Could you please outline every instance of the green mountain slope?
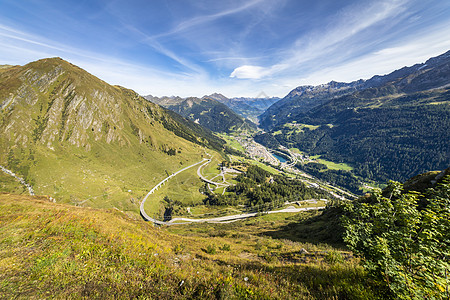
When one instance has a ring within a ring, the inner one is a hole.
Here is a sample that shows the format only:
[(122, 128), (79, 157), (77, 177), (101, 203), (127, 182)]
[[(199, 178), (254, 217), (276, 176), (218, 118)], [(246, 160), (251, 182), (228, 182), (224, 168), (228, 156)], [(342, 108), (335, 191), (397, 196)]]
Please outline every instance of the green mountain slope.
[(404, 93), (408, 94), (437, 88), (441, 88), (449, 84), (450, 60), (450, 50), (448, 52), (428, 60), (424, 63), (414, 65), (410, 67), (405, 67), (383, 76), (376, 75), (368, 80), (359, 80), (348, 83), (332, 81), (326, 84), (315, 86), (300, 86), (293, 90), (285, 97), (271, 106), (259, 117), (261, 126), (267, 130), (273, 129), (275, 127), (296, 120), (298, 116), (309, 112), (316, 108), (347, 95), (355, 95), (355, 98), (361, 97), (364, 99), (369, 97), (372, 98)]
[(263, 136), (257, 140), (275, 145), (279, 143), (290, 148), (294, 147), (311, 155), (319, 155), (331, 161), (350, 163), (357, 175), (383, 182), (389, 179), (403, 180), (429, 170), (444, 169), (450, 164), (450, 90), (450, 51), (425, 63), (402, 69), (385, 76), (376, 76), (363, 83), (366, 88), (339, 97), (335, 97), (317, 106), (304, 110), (292, 109), (289, 116), (281, 119), (285, 122), (275, 126), (272, 131), (272, 137)]
[(34, 62), (22, 67), (18, 66), (8, 68), (0, 73), (0, 164), (15, 172), (32, 184), (37, 194), (48, 194), (60, 201), (81, 205), (98, 207), (116, 207), (122, 210), (138, 212), (138, 202), (150, 187), (166, 176), (166, 172), (173, 172), (188, 164), (201, 160), (205, 146), (220, 149), (223, 142), (198, 126), (177, 116), (163, 108), (144, 99), (131, 90), (110, 85), (81, 69), (59, 58), (52, 58)]
[(282, 125), (294, 119), (293, 117), (299, 114), (304, 113), (327, 102), (331, 99), (357, 91), (363, 81), (358, 81), (350, 83), (344, 83), (332, 81), (330, 83), (317, 86), (300, 86), (291, 91), (287, 96), (272, 105), (259, 116), (259, 122), (261, 126), (267, 130), (272, 129), (278, 125)]
[[(373, 106), (347, 109), (337, 113), (329, 112), (336, 108), (332, 106), (323, 107), (312, 114), (298, 119), (298, 123), (312, 124), (320, 126), (314, 130), (305, 130), (290, 134), (286, 127), (281, 131), (285, 133), (274, 137), (282, 144), (289, 144), (311, 154), (320, 155), (333, 161), (346, 162), (355, 166), (355, 172), (364, 177), (385, 181), (389, 179), (402, 180), (424, 172), (430, 169), (442, 169), (448, 166), (450, 162), (450, 134), (448, 130), (450, 126), (450, 89), (443, 89), (430, 92), (417, 93), (386, 100), (389, 103)], [(348, 106), (351, 99), (340, 99), (346, 101)]]
[(251, 121), (245, 120), (224, 104), (223, 104), (208, 96), (201, 98), (190, 97), (185, 99), (178, 97), (167, 97), (159, 98), (148, 96), (146, 98), (167, 108), (179, 114), (189, 120), (193, 121), (214, 132), (229, 132), (242, 129), (247, 130), (255, 129), (256, 127)]

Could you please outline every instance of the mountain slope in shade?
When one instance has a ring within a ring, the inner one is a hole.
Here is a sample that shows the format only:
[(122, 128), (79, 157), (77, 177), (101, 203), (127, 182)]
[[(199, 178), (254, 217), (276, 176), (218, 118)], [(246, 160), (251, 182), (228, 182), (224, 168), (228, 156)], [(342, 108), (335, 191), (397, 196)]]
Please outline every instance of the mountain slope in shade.
[(298, 115), (303, 114), (332, 100), (347, 95), (359, 92), (356, 97), (360, 96), (364, 98), (371, 97), (369, 98), (379, 97), (404, 93), (412, 93), (442, 87), (449, 84), (448, 74), (450, 71), (450, 51), (441, 55), (430, 59), (423, 63), (409, 67), (405, 67), (383, 76), (377, 75), (368, 80), (360, 80), (348, 83), (338, 82), (333, 81), (327, 84), (315, 86), (300, 86), (293, 90), (285, 97), (267, 109), (265, 113), (260, 116), (260, 123), (263, 128), (270, 129), (296, 119)]
[(262, 127), (266, 129), (271, 129), (278, 125), (286, 123), (294, 115), (306, 112), (315, 107), (319, 106), (336, 97), (357, 91), (361, 84), (361, 81), (350, 83), (335, 82), (333, 81), (329, 83), (317, 86), (300, 86), (293, 90), (285, 97), (271, 106), (263, 113), (259, 117), (259, 122)]
[(166, 172), (172, 172), (187, 164), (199, 161), (204, 153), (203, 146), (220, 148), (223, 142), (196, 125), (184, 120), (180, 123), (165, 109), (142, 98), (132, 90), (110, 85), (81, 69), (59, 58), (40, 60), (27, 65), (5, 68), (0, 74), (0, 163), (20, 175), (33, 185), (36, 193), (51, 195), (59, 201), (98, 207), (116, 207), (123, 210), (138, 212), (138, 201), (146, 192), (149, 186), (166, 176)]
[[(289, 114), (272, 115), (272, 119), (278, 122), (263, 123), (278, 134), (273, 135), (277, 142), (285, 146), (298, 148), (310, 154), (319, 155), (333, 161), (349, 163), (355, 167), (355, 172), (364, 177), (384, 181), (389, 179), (403, 180), (431, 169), (444, 169), (450, 165), (450, 97), (450, 51), (424, 63), (401, 69), (384, 76), (376, 76), (353, 87), (349, 84), (343, 85), (345, 89), (359, 89), (356, 91), (337, 96), (339, 88), (334, 89), (334, 96), (327, 92), (320, 100), (325, 103), (307, 108), (303, 107), (298, 109), (285, 103), (279, 110), (290, 109)], [(314, 98), (303, 98), (308, 101)]]
[(253, 130), (256, 126), (250, 121), (244, 119), (224, 104), (208, 96), (205, 96), (201, 98), (191, 97), (187, 98), (173, 97), (166, 97), (158, 98), (150, 96), (145, 97), (150, 101), (152, 101), (177, 113), (189, 120), (193, 121), (214, 132), (229, 132), (242, 129), (247, 130)]

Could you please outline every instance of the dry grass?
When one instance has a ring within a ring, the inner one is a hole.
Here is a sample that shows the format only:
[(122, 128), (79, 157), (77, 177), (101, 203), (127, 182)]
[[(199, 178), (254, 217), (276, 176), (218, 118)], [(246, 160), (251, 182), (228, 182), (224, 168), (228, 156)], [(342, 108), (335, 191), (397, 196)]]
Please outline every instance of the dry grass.
[[(334, 299), (338, 298), (373, 299), (374, 295), (363, 271), (351, 257), (344, 252), (311, 244), (302, 244), (258, 235), (257, 230), (241, 233), (236, 226), (231, 228), (204, 225), (195, 227), (178, 227), (184, 235), (177, 234), (177, 229), (156, 228), (140, 220), (134, 220), (118, 210), (106, 210), (83, 208), (51, 203), (44, 197), (34, 197), (6, 194), (0, 194), (0, 298), (37, 299), (47, 298), (68, 299), (107, 299), (111, 298), (166, 299)], [(342, 262), (326, 260), (329, 251), (334, 251), (343, 258)], [(304, 247), (309, 254), (299, 253)]]

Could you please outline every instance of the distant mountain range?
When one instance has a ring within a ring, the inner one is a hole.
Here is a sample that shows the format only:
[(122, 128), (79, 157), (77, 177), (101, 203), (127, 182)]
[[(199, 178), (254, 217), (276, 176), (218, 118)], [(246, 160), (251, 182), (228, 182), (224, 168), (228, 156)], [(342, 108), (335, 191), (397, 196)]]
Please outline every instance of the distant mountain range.
[(226, 105), (238, 114), (250, 120), (255, 123), (258, 123), (258, 118), (261, 114), (265, 112), (267, 108), (268, 108), (275, 103), (281, 99), (277, 97), (253, 98), (244, 97), (234, 98), (228, 98), (218, 93), (214, 93), (214, 94), (207, 96), (218, 101)]
[(361, 176), (383, 181), (388, 179), (403, 180), (432, 169), (444, 169), (450, 165), (450, 51), (420, 64), (406, 67), (383, 76), (375, 76), (368, 80), (360, 80), (349, 83), (332, 82), (317, 86), (301, 86), (293, 90), (285, 97), (270, 107), (260, 117), (260, 126), (270, 132), (257, 138), (260, 142), (272, 145), (281, 144), (288, 147), (295, 147), (310, 154), (319, 155), (334, 161), (351, 163), (355, 168), (355, 172)]
[(145, 96), (146, 99), (167, 108), (188, 119), (203, 126), (208, 129), (215, 132), (229, 132), (242, 129), (247, 130), (255, 130), (257, 126), (247, 119), (242, 117), (226, 105), (217, 100), (219, 94), (212, 94), (215, 96), (205, 96), (201, 98), (191, 97), (187, 98), (173, 97), (164, 97), (160, 98), (151, 96)]
[(160, 180), (166, 173), (178, 170), (180, 166), (200, 160), (206, 147), (220, 151), (224, 143), (207, 129), (141, 97), (133, 91), (119, 86), (112, 86), (81, 69), (59, 58), (41, 60), (22, 66), (7, 66), (0, 68), (0, 164), (13, 171), (33, 185), (36, 193), (51, 195), (59, 200), (76, 204), (82, 202), (95, 207), (116, 207), (125, 211), (138, 211), (136, 202), (132, 199), (141, 197), (151, 183)]
[(260, 123), (263, 128), (269, 129), (279, 124), (283, 124), (291, 120), (295, 120), (297, 116), (328, 102), (333, 99), (352, 94), (359, 91), (365, 91), (355, 95), (355, 97), (371, 97), (370, 98), (423, 91), (435, 88), (441, 88), (449, 84), (448, 75), (450, 71), (450, 51), (438, 56), (430, 59), (424, 63), (402, 68), (387, 75), (381, 76), (377, 75), (368, 80), (359, 80), (348, 83), (331, 81), (327, 84), (315, 86), (300, 86), (293, 90), (286, 96), (267, 109), (260, 117)]

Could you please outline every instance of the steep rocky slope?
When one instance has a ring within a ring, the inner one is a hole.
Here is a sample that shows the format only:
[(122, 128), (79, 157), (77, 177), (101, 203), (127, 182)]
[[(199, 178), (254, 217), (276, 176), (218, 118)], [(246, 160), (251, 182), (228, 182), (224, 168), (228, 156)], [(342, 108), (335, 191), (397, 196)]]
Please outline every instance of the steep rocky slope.
[(119, 207), (123, 209), (137, 211), (137, 202), (150, 184), (165, 176), (167, 171), (174, 171), (184, 164), (199, 161), (204, 152), (203, 145), (220, 149), (222, 142), (196, 124), (184, 120), (180, 122), (167, 110), (142, 98), (133, 91), (117, 86), (112, 86), (81, 69), (59, 58), (40, 60), (27, 65), (3, 68), (0, 74), (0, 163), (19, 174), (35, 187), (36, 193), (52, 195), (60, 201), (97, 206)]
[(315, 108), (325, 104), (332, 100), (340, 98), (347, 95), (352, 95), (363, 98), (373, 98), (406, 93), (406, 94), (444, 87), (450, 83), (449, 77), (450, 69), (450, 51), (441, 55), (430, 59), (423, 63), (400, 69), (386, 75), (381, 76), (377, 75), (368, 80), (358, 80), (350, 83), (338, 82), (333, 81), (326, 84), (315, 86), (300, 86), (293, 90), (285, 97), (268, 108), (266, 112), (260, 116), (260, 125), (266, 129), (271, 129), (278, 125), (282, 125), (293, 120)]

